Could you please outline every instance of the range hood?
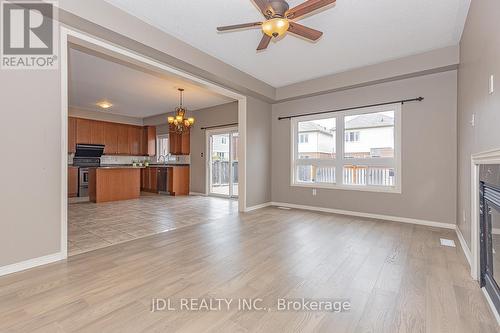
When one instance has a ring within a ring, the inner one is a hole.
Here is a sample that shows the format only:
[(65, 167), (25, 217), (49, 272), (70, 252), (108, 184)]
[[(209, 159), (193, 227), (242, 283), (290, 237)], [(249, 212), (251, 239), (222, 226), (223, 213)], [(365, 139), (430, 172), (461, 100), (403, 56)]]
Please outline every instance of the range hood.
[(104, 151), (105, 145), (89, 144), (77, 144), (76, 146), (76, 150), (75, 157), (83, 157), (96, 158), (100, 158), (102, 155)]

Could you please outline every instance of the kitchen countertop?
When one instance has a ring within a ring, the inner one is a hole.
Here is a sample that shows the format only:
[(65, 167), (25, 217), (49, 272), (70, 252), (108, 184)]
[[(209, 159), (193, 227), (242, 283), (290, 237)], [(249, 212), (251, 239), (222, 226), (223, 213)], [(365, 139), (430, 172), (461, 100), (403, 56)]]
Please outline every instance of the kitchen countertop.
[(149, 167), (168, 167), (185, 166), (190, 166), (190, 164), (174, 163), (169, 163), (165, 164), (150, 164)]
[(142, 169), (146, 167), (142, 166), (135, 166), (135, 167), (131, 165), (102, 165), (98, 167), (91, 167), (89, 168), (107, 169)]
[[(134, 166), (127, 164), (100, 164), (102, 165), (96, 168), (100, 168), (108, 169), (119, 168), (125, 168), (138, 169), (147, 168), (146, 166)], [(149, 164), (149, 166), (147, 167), (181, 167), (190, 166), (190, 164), (173, 163), (170, 163), (166, 164)], [(70, 164), (69, 163), (68, 167), (79, 167)], [(91, 168), (93, 167), (89, 167), (87, 168)]]

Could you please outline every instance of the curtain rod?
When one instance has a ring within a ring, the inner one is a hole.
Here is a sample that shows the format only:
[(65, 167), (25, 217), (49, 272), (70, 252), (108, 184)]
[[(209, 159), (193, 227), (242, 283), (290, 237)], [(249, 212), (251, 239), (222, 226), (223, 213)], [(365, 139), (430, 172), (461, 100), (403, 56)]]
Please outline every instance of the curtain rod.
[(305, 114), (278, 117), (278, 120), (290, 119), (304, 116), (315, 115), (330, 113), (337, 112), (346, 111), (365, 108), (372, 107), (382, 106), (387, 105), (400, 103), (403, 104), (407, 102), (419, 102), (424, 100), (424, 97), (417, 97), (419, 98), (408, 99), (389, 102), (380, 103), (368, 105), (352, 107), (334, 110), (318, 112), (309, 113)]
[(201, 127), (201, 131), (202, 130), (217, 128), (221, 128), (225, 127), (234, 126), (238, 125), (238, 123), (229, 123), (231, 124), (218, 125), (205, 127)]

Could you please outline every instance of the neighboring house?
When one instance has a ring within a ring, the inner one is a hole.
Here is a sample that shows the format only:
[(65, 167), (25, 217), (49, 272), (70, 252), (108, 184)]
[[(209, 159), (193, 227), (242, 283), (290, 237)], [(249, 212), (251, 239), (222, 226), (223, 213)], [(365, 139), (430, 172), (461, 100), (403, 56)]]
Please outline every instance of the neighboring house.
[(311, 121), (307, 122), (303, 122), (299, 123), (298, 151), (300, 158), (335, 158), (335, 154), (334, 150), (335, 144), (335, 129), (330, 130), (314, 122)]
[(212, 135), (212, 159), (214, 160), (229, 161), (229, 150), (230, 152), (229, 144), (229, 140), (233, 140), (232, 143), (232, 160), (237, 162), (238, 158), (238, 135), (233, 134), (229, 135)]
[(227, 135), (213, 135), (212, 138), (212, 159), (215, 160), (220, 160), (224, 161), (225, 160), (229, 161), (229, 139)]
[(351, 117), (346, 117), (345, 136), (344, 140), (345, 144), (345, 152), (346, 158), (390, 157), (394, 156), (394, 117), (386, 114), (378, 113), (373, 113)]
[[(346, 122), (344, 138), (344, 150), (347, 158), (389, 157), (393, 157), (394, 147), (394, 117), (387, 114), (379, 113), (373, 113), (369, 114), (361, 115), (350, 117), (346, 117)], [(312, 121), (299, 123), (298, 152), (301, 158), (335, 158), (335, 129), (328, 129)]]

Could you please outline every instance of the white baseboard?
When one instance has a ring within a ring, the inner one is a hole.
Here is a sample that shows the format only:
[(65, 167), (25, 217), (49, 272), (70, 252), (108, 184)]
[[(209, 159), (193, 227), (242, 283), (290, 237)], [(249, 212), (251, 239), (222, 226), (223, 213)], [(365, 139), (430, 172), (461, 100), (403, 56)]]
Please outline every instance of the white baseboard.
[(62, 252), (57, 253), (24, 261), (12, 264), (6, 266), (0, 267), (0, 277), (5, 275), (10, 274), (32, 268), (39, 266), (44, 265), (65, 259)]
[(189, 192), (189, 195), (198, 196), (208, 196), (204, 193), (194, 192)]
[(272, 202), (271, 205), (274, 206), (281, 206), (291, 208), (306, 210), (325, 212), (329, 213), (352, 216), (385, 220), (397, 222), (405, 223), (435, 227), (455, 230), (457, 226), (453, 224), (431, 221), (401, 217), (367, 213), (335, 209), (312, 206), (294, 204), (277, 202)]
[(500, 315), (497, 311), (495, 307), (493, 302), (487, 292), (485, 288), (481, 288), (486, 299), (497, 321), (497, 323), (500, 327)]
[(246, 207), (244, 211), (247, 212), (248, 212), (260, 209), (271, 206), (273, 204), (270, 202), (266, 202), (268, 203), (265, 203), (249, 207)]
[(471, 262), (472, 256), (471, 252), (459, 228), (457, 226), (456, 231), (456, 233), (460, 243), (461, 247), (468, 262), (470, 267), (472, 264), (472, 260)]

